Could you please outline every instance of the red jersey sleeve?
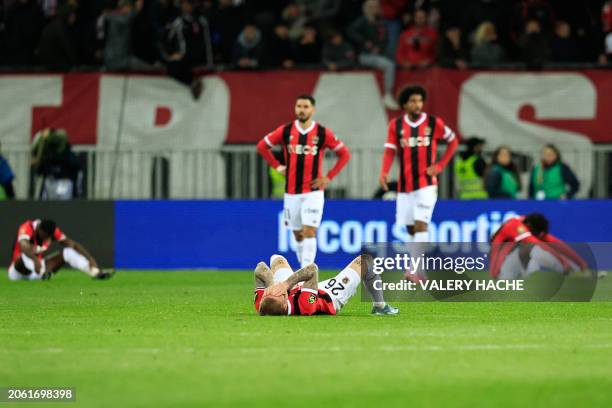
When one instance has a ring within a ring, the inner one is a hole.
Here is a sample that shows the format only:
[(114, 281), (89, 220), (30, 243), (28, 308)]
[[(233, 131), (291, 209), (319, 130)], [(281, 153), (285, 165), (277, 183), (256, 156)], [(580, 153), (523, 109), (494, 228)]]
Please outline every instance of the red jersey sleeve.
[(66, 239), (67, 238), (65, 234), (57, 227), (56, 227), (53, 235), (53, 239), (56, 241), (62, 241)]
[(32, 225), (31, 222), (28, 222), (24, 223), (19, 227), (17, 237), (17, 241), (26, 240), (30, 240), (33, 238), (34, 234), (34, 230)]
[(310, 289), (302, 288), (298, 298), (298, 302), (300, 315), (314, 315), (317, 310), (317, 303), (318, 291)]
[(387, 138), (384, 147), (389, 149), (396, 150), (398, 149), (396, 133), (396, 121), (395, 119), (391, 121), (390, 121), (388, 125), (387, 134)]
[(343, 148), (344, 147), (345, 147), (344, 143), (335, 135), (333, 131), (327, 128), (326, 127), (326, 131), (324, 147), (329, 149), (335, 152), (337, 152)]
[(284, 125), (283, 126), (279, 126), (278, 128), (271, 132), (266, 135), (263, 139), (266, 144), (271, 148), (277, 146), (275, 145), (279, 145), (282, 141)]
[(259, 307), (262, 300), (265, 289), (266, 288), (257, 288), (255, 289), (254, 298), (254, 306), (256, 311), (259, 312)]
[(456, 137), (455, 133), (451, 130), (441, 118), (436, 117), (436, 133), (434, 136), (436, 139), (444, 141), (448, 143), (452, 142)]

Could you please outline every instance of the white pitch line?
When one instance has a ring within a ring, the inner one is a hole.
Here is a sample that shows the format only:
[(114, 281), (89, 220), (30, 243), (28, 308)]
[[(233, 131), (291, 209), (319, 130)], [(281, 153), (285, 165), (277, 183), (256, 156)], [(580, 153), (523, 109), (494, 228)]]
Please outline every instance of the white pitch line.
[[(572, 345), (554, 345), (533, 343), (531, 344), (482, 344), (460, 345), (383, 345), (371, 347), (339, 346), (313, 347), (301, 348), (300, 350), (306, 352), (371, 352), (376, 351), (389, 352), (408, 351), (412, 352), (433, 351), (488, 351), (511, 350), (556, 350), (587, 349), (607, 349), (612, 348), (612, 343)], [(106, 348), (83, 349), (42, 348), (44, 349), (21, 350), (9, 349), (0, 349), (0, 353), (6, 354), (35, 353), (73, 353), (77, 352), (96, 353), (118, 353), (125, 352), (132, 353), (155, 354), (170, 352), (174, 353), (178, 350), (151, 348), (106, 349)], [(286, 351), (290, 353), (291, 349), (263, 347), (254, 347), (252, 348), (215, 348), (215, 352), (266, 353), (276, 353)], [(186, 354), (190, 354), (199, 351), (192, 348), (186, 348), (178, 351)]]

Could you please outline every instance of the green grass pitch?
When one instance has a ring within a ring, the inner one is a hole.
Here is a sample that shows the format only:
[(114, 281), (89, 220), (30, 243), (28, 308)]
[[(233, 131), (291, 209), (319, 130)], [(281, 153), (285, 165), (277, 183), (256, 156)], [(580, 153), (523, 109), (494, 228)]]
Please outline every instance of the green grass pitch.
[[(66, 386), (76, 388), (77, 403), (51, 404), (56, 407), (246, 406), (405, 407), (434, 406), (498, 407), (565, 406), (612, 406), (612, 303), (400, 303), (401, 316), (377, 317), (369, 315), (370, 305), (356, 296), (339, 316), (300, 317), (258, 317), (253, 310), (252, 272), (119, 272), (111, 281), (93, 281), (79, 273), (66, 270), (47, 282), (7, 282), (6, 270), (0, 270), (0, 386)], [(7, 406), (41, 406), (49, 404), (1, 404)]]

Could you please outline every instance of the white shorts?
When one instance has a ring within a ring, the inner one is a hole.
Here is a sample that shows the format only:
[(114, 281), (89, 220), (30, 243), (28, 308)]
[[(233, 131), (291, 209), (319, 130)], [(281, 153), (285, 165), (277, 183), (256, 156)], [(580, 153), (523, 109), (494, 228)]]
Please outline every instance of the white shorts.
[(321, 190), (300, 194), (284, 194), (284, 214), (285, 224), (292, 230), (301, 230), (304, 225), (318, 228), (321, 222), (324, 204), (324, 192)]
[[(536, 244), (530, 252), (530, 258), (528, 263), (525, 267), (520, 259), (518, 246), (511, 252), (507, 255), (501, 267), (498, 279), (503, 280), (509, 280), (522, 279), (526, 278), (536, 271), (547, 271), (560, 273), (564, 273), (564, 268), (560, 261), (553, 255)], [(572, 268), (577, 269), (577, 265), (571, 263)]]
[(41, 274), (38, 274), (35, 272), (34, 263), (30, 258), (22, 254), (21, 258), (25, 267), (30, 273), (29, 275), (25, 275), (21, 273), (16, 269), (14, 264), (12, 262), (8, 269), (8, 276), (9, 280), (13, 281), (22, 280), (38, 280), (42, 279), (42, 275), (45, 271), (45, 261), (41, 259)]
[(421, 221), (426, 223), (430, 223), (437, 199), (437, 185), (432, 185), (407, 193), (401, 192), (397, 194), (396, 207), (396, 223), (400, 225), (414, 225), (414, 221)]
[(331, 298), (335, 308), (336, 312), (339, 312), (344, 305), (354, 296), (360, 284), (361, 280), (359, 274), (351, 268), (347, 267), (338, 274), (335, 277), (318, 283), (318, 289), (326, 292)]

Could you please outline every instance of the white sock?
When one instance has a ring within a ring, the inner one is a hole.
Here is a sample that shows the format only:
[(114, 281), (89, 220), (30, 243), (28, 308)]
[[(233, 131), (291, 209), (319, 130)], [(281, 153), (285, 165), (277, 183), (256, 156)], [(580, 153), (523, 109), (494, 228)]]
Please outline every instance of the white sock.
[(314, 263), (316, 257), (317, 247), (317, 243), (316, 238), (305, 238), (302, 242), (303, 247), (302, 249), (301, 264), (301, 268), (308, 265)]
[(296, 254), (297, 256), (298, 262), (301, 266), (302, 262), (303, 244), (303, 241), (298, 241), (296, 247)]
[[(426, 230), (425, 232), (416, 232), (414, 235), (414, 240), (411, 245), (412, 251), (411, 256), (415, 258), (423, 258), (426, 254), (428, 245), (427, 244), (429, 240), (429, 234)], [(426, 272), (423, 266), (419, 265), (419, 268), (414, 268), (413, 272), (421, 276), (426, 276)]]
[(63, 255), (64, 261), (72, 267), (83, 272), (84, 272), (93, 277), (99, 273), (99, 268), (92, 268), (87, 258), (72, 248), (67, 247), (63, 249)]

